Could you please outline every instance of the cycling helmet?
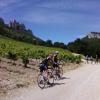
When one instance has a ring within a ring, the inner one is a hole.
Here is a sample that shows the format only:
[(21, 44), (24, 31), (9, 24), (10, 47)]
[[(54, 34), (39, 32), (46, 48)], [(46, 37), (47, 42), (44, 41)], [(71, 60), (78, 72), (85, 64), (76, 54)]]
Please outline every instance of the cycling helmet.
[(56, 55), (59, 54), (59, 51), (55, 51), (54, 55), (55, 53)]

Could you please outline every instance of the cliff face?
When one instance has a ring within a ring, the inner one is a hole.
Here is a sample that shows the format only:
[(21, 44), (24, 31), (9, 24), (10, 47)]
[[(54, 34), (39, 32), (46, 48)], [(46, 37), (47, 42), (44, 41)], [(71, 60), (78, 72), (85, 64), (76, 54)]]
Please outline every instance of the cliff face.
[(95, 38), (100, 39), (100, 32), (92, 32), (88, 33), (87, 37), (90, 38), (88, 39)]

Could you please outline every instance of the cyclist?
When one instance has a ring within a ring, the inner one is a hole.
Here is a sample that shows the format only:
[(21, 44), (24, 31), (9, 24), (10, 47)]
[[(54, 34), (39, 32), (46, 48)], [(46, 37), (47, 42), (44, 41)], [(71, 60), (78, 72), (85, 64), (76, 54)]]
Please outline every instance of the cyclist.
[(59, 51), (55, 51), (54, 55), (53, 56), (53, 68), (58, 68), (59, 66), (59, 64), (58, 59), (59, 61), (58, 57)]
[[(40, 72), (41, 74), (45, 73), (46, 75), (45, 79), (46, 77), (48, 79), (49, 78), (48, 75), (49, 77), (48, 72), (48, 66), (49, 62), (52, 62), (53, 55), (51, 54), (49, 54), (40, 64), (39, 69), (40, 67)], [(50, 82), (47, 83), (50, 84)]]
[(59, 63), (58, 54), (59, 56), (59, 51), (57, 51), (54, 53), (53, 60), (53, 68), (57, 70), (57, 74), (59, 78), (61, 77), (59, 71), (60, 73)]
[(93, 62), (93, 57), (91, 55), (90, 59), (92, 65)]
[(98, 63), (98, 55), (96, 55), (95, 59), (95, 63)]
[(89, 56), (87, 54), (85, 58), (86, 60), (87, 65), (88, 64), (89, 58)]

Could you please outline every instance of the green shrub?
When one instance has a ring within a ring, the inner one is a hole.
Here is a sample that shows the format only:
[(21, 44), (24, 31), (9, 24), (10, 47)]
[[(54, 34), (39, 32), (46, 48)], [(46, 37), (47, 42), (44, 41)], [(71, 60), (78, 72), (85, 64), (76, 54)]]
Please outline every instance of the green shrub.
[(16, 60), (18, 59), (17, 53), (13, 51), (8, 51), (8, 55), (7, 56), (9, 59)]
[(5, 49), (6, 48), (6, 44), (2, 43), (1, 45), (0, 43), (0, 48)]
[(23, 55), (22, 55), (21, 59), (22, 57), (22, 63), (23, 61), (24, 67), (28, 68), (27, 67), (28, 62), (29, 64), (28, 54), (26, 53)]
[(28, 62), (28, 58), (38, 59), (42, 59), (48, 56), (49, 53), (52, 53), (56, 51), (59, 51), (59, 60), (66, 62), (76, 63), (80, 63), (81, 61), (81, 57), (79, 56), (75, 56), (70, 52), (66, 50), (57, 48), (52, 48), (40, 46), (36, 46), (34, 45), (21, 42), (15, 41), (11, 39), (5, 38), (0, 38), (0, 56), (3, 57), (8, 57), (10, 59), (15, 60), (19, 58), (22, 58), (24, 64), (27, 64), (25, 65), (26, 67), (29, 61)]

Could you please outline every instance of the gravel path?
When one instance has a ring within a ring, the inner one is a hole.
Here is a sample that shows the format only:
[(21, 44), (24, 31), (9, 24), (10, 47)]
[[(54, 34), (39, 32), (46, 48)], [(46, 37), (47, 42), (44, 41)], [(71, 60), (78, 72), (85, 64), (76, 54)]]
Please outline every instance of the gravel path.
[(42, 90), (36, 86), (36, 87), (24, 89), (20, 89), (15, 91), (13, 91), (5, 98), (0, 99), (1, 100), (100, 100), (100, 64), (85, 64), (83, 65), (81, 66), (83, 67), (80, 67), (74, 70), (70, 71), (65, 74), (61, 80), (55, 82), (55, 85), (53, 87), (49, 87), (45, 89)]

